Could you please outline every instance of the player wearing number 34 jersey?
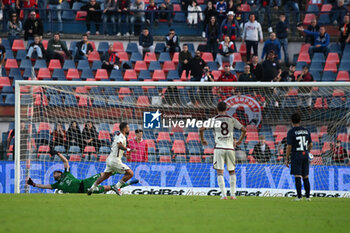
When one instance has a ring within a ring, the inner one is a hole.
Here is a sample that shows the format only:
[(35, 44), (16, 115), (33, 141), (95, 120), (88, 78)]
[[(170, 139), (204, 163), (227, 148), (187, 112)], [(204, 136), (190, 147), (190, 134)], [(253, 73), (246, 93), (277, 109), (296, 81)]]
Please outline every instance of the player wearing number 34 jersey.
[[(246, 133), (246, 129), (241, 124), (238, 120), (230, 116), (226, 113), (227, 106), (225, 102), (219, 102), (217, 108), (219, 114), (210, 120), (215, 121), (214, 127), (215, 141), (214, 155), (213, 162), (213, 166), (217, 171), (217, 178), (219, 187), (220, 187), (222, 199), (227, 199), (226, 194), (225, 187), (225, 183), (223, 175), (225, 163), (230, 175), (230, 187), (231, 199), (236, 199), (235, 195), (236, 183), (235, 165), (234, 136), (234, 128), (242, 131), (241, 135), (238, 141), (237, 140), (237, 145), (241, 144)], [(208, 145), (207, 141), (204, 138), (204, 132), (205, 128), (200, 128), (200, 134), (201, 140), (203, 145)]]

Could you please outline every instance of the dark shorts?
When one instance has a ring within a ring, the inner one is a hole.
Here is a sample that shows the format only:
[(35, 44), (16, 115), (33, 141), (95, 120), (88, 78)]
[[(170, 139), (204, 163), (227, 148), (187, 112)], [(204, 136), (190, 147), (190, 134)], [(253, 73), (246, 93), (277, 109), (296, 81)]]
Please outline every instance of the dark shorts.
[(294, 175), (300, 175), (304, 177), (309, 175), (309, 159), (308, 152), (305, 152), (305, 155), (301, 154), (303, 153), (292, 154), (291, 159), (291, 174)]

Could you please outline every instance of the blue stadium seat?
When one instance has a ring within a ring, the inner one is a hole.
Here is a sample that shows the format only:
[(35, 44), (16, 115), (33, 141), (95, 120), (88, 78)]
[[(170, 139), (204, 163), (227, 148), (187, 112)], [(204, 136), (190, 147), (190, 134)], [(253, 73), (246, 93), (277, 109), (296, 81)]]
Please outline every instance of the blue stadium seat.
[(244, 62), (237, 62), (235, 66), (235, 70), (238, 72), (244, 72), (244, 68), (245, 64)]
[(6, 96), (5, 100), (4, 105), (9, 106), (13, 106), (15, 103), (15, 95), (13, 94), (6, 94)]
[(322, 81), (325, 82), (331, 82), (335, 81), (336, 77), (336, 73), (329, 71), (325, 71), (324, 73), (323, 71)]
[(76, 49), (76, 47), (77, 41), (71, 41), (70, 45), (68, 50), (73, 54), (73, 53)]
[(345, 107), (345, 103), (343, 99), (340, 97), (333, 97), (330, 101), (328, 105), (329, 108), (343, 108)]
[(318, 6), (313, 4), (309, 4), (311, 5), (308, 5), (307, 10), (308, 13), (318, 14), (319, 10)]
[(94, 71), (98, 70), (96, 69), (101, 69), (102, 65), (102, 62), (97, 60), (95, 61), (93, 61), (91, 69)]
[(4, 86), (1, 91), (1, 94), (10, 94), (14, 93), (14, 90), (12, 86)]
[(108, 86), (110, 87), (105, 87), (103, 88), (105, 96), (106, 95), (116, 95), (116, 88), (114, 87)]
[(129, 126), (131, 131), (135, 131), (136, 129), (140, 129), (139, 125), (134, 123), (130, 123)]
[(50, 95), (49, 106), (54, 107), (59, 107), (63, 106), (62, 99), (60, 95)]
[(177, 70), (171, 70), (168, 72), (167, 79), (168, 81), (179, 80), (180, 78)]
[[(14, 59), (15, 58), (13, 54), (12, 50), (7, 50), (6, 48), (6, 59)], [(4, 41), (4, 40), (5, 39), (1, 40)]]
[(312, 60), (312, 62), (320, 62), (325, 63), (325, 55), (322, 53), (314, 53)]
[(140, 80), (140, 81), (152, 79), (151, 75), (149, 70), (141, 70), (138, 76), (138, 80)]
[(173, 20), (175, 21), (173, 22), (182, 23), (186, 22), (186, 17), (184, 12), (176, 12)]
[(133, 52), (131, 55), (130, 60), (133, 64), (134, 63), (137, 61), (142, 61), (143, 59), (142, 55), (138, 52)]
[(129, 53), (139, 52), (138, 49), (138, 48), (137, 44), (133, 42), (129, 42), (126, 49), (126, 52)]
[(213, 71), (214, 70), (218, 70), (218, 66), (216, 62), (208, 62), (207, 65), (208, 65), (210, 70)]
[(76, 146), (70, 146), (68, 152), (69, 153), (80, 153), (81, 152), (80, 147)]
[(80, 10), (81, 8), (84, 4), (81, 2), (74, 2), (72, 8), (74, 10)]
[(32, 77), (32, 74), (31, 67), (27, 67), (29, 68), (24, 69), (23, 76), (23, 78), (27, 80), (28, 78)]
[(312, 61), (309, 69), (311, 71), (315, 71), (319, 72), (323, 71), (323, 67), (324, 67), (322, 63), (320, 62), (316, 62)]
[(106, 105), (106, 101), (103, 99), (98, 98), (94, 99), (92, 106), (93, 107), (105, 107)]
[(66, 95), (64, 100), (64, 104), (62, 104), (66, 107), (78, 107), (78, 104), (75, 96), (70, 94), (68, 95)]
[(329, 52), (334, 53), (336, 53), (341, 54), (342, 50), (341, 52), (341, 48), (339, 44), (335, 43), (331, 43), (329, 46)]
[[(188, 43), (188, 48), (189, 52), (194, 53), (195, 52), (195, 48), (193, 43)], [(192, 55), (193, 55), (193, 54), (192, 53)]]
[(108, 51), (109, 47), (109, 43), (107, 42), (100, 42), (98, 47), (97, 51), (102, 54)]
[(32, 65), (32, 64), (31, 60), (27, 59), (24, 59), (21, 61), (20, 68), (21, 69), (23, 70), (29, 68), (31, 69)]
[(42, 59), (38, 60), (36, 60), (34, 67), (35, 69), (46, 68), (47, 68), (46, 61)]
[(330, 14), (321, 14), (318, 20), (318, 24), (321, 25), (327, 25), (331, 23), (331, 21), (329, 15)]
[(63, 81), (66, 80), (65, 73), (64, 75), (64, 70), (62, 69), (54, 69), (52, 75), (52, 79), (55, 80)]
[(119, 105), (121, 101), (117, 95), (112, 95), (108, 97), (107, 105), (110, 107), (119, 107)]
[(102, 130), (110, 132), (110, 125), (107, 123), (100, 123), (98, 127), (98, 131), (101, 131)]
[(135, 99), (134, 96), (125, 96), (123, 99), (123, 103), (126, 104), (134, 104), (135, 103)]
[(147, 139), (156, 140), (156, 138), (153, 131), (145, 130), (144, 129), (143, 135), (144, 139)]
[(347, 109), (350, 109), (350, 97), (347, 97), (346, 101), (345, 106)]
[(143, 90), (141, 86), (136, 86), (131, 88), (133, 91), (133, 95), (136, 97), (143, 96), (145, 95)]
[(123, 76), (121, 70), (114, 70), (116, 69), (112, 70), (109, 78), (111, 81), (123, 81)]
[(89, 68), (85, 68), (87, 69), (83, 69), (80, 77), (82, 80), (85, 80), (89, 78), (94, 78), (94, 76), (93, 71)]
[(163, 62), (166, 61), (171, 61), (171, 58), (169, 53), (167, 52), (164, 52), (160, 53), (158, 60), (161, 64)]
[(297, 62), (296, 67), (296, 71), (301, 71), (306, 64), (307, 66), (307, 63), (305, 62)]
[(26, 58), (27, 51), (25, 50), (18, 50), (16, 56), (16, 60), (19, 61), (20, 61)]
[(171, 154), (170, 149), (169, 147), (159, 147), (158, 152), (158, 154), (166, 155), (170, 155)]
[(103, 88), (101, 87), (92, 87), (89, 92), (91, 95), (101, 95), (102, 94), (101, 91)]
[(344, 48), (344, 52), (341, 58), (341, 62), (350, 62), (350, 52), (345, 51), (345, 50)]
[(298, 107), (299, 103), (298, 101), (298, 97), (296, 96), (289, 96), (285, 97), (282, 101), (282, 107), (285, 108), (293, 108)]
[[(9, 39), (4, 38), (3, 37), (1, 45), (2, 44), (5, 48), (5, 50), (11, 50), (12, 49), (10, 44), (8, 40)], [(7, 57), (7, 53), (6, 51), (6, 55)]]
[(99, 153), (104, 154), (110, 153), (111, 151), (110, 147), (104, 146), (103, 146), (99, 148)]
[(90, 69), (90, 66), (88, 60), (79, 60), (78, 62), (77, 69), (79, 70)]
[(176, 140), (181, 140), (185, 141), (185, 137), (183, 133), (181, 132), (174, 132), (173, 136), (172, 137), (173, 141)]
[(155, 53), (160, 53), (164, 52), (165, 48), (165, 44), (163, 43), (156, 43), (155, 49)]
[(155, 154), (154, 148), (148, 148), (148, 154), (149, 152), (148, 158), (148, 162), (157, 162), (157, 156)]
[(350, 60), (348, 61), (344, 61), (342, 60), (341, 62), (338, 70), (341, 71), (346, 71), (350, 72)]
[(310, 73), (313, 77), (314, 81), (321, 81), (321, 77), (320, 72), (315, 71), (311, 71)]
[(150, 62), (150, 64), (148, 70), (152, 72), (155, 70), (161, 70), (161, 66), (159, 62), (160, 61), (154, 61)]
[(64, 10), (62, 15), (62, 19), (66, 21), (70, 21), (75, 19), (75, 16), (74, 11), (68, 10)]
[(65, 147), (63, 146), (56, 146), (55, 145), (54, 150), (61, 153), (65, 153), (66, 151)]
[(11, 68), (10, 71), (9, 75), (8, 75), (11, 79), (15, 77), (22, 77), (22, 75), (19, 68)]
[(66, 60), (64, 61), (63, 70), (74, 69), (76, 68), (75, 63), (73, 60)]

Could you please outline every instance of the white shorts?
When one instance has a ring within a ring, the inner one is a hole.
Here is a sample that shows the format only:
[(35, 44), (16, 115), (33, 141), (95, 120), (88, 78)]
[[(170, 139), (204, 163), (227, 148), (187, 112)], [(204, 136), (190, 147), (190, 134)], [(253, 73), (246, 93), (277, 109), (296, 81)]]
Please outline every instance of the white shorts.
[(214, 153), (213, 164), (214, 169), (223, 170), (224, 170), (224, 165), (226, 164), (227, 166), (227, 170), (230, 171), (236, 170), (235, 169), (235, 152), (234, 150), (226, 149), (214, 149)]
[(122, 163), (123, 162), (119, 159), (112, 158), (109, 156), (106, 161), (106, 167), (104, 171), (104, 172), (113, 173), (125, 174), (125, 171), (130, 169), (126, 164)]

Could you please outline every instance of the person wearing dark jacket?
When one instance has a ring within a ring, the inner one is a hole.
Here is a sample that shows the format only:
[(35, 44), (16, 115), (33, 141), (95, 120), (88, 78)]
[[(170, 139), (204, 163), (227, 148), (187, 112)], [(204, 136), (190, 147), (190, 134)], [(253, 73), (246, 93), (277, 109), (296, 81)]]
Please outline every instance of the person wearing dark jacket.
[[(307, 30), (313, 32), (319, 32), (319, 30), (320, 26), (318, 24), (316, 19), (312, 19), (311, 22), (312, 23), (308, 26)], [(315, 43), (315, 39), (312, 35), (308, 35), (308, 33), (305, 37), (305, 43), (309, 43), (313, 46)]]
[(89, 35), (90, 34), (91, 22), (95, 22), (96, 30), (96, 35), (99, 35), (99, 29), (101, 22), (101, 8), (100, 3), (96, 2), (96, 0), (90, 0), (86, 5), (82, 6), (81, 10), (86, 11), (87, 11), (86, 21), (87, 33), (85, 34)]
[(72, 121), (66, 133), (66, 138), (69, 146), (79, 146), (81, 149), (82, 145), (82, 135), (78, 124), (77, 121)]
[(100, 143), (98, 139), (98, 134), (96, 129), (94, 125), (91, 121), (87, 121), (84, 128), (82, 132), (83, 144), (83, 151), (86, 146), (94, 146), (96, 150), (97, 152), (100, 146)]
[(180, 99), (180, 95), (177, 87), (175, 86), (169, 86), (166, 90), (163, 96), (164, 97), (162, 101), (164, 105), (165, 104), (170, 105), (170, 106), (175, 105), (179, 105), (181, 104)]
[(178, 68), (179, 76), (181, 76), (184, 69), (185, 71), (186, 69), (186, 78), (189, 74), (190, 68), (190, 60), (192, 59), (192, 55), (191, 52), (189, 52), (187, 44), (183, 44), (183, 49), (179, 54), (179, 59)]
[(93, 51), (93, 47), (92, 47), (91, 43), (88, 42), (88, 36), (87, 34), (83, 34), (82, 36), (82, 40), (76, 43), (75, 53), (74, 58), (76, 60), (88, 60), (88, 58), (89, 54)]
[[(130, 35), (130, 27), (129, 20), (130, 0), (118, 0), (117, 3), (117, 7), (118, 25), (118, 31), (117, 36), (121, 36), (125, 30), (122, 30), (123, 27), (127, 29), (125, 33), (126, 37)], [(125, 25), (122, 26), (121, 24), (124, 20), (125, 24)]]
[(336, 4), (333, 7), (330, 14), (331, 19), (334, 25), (339, 25), (343, 24), (344, 17), (347, 13), (348, 11), (345, 5), (344, 4), (344, 0), (338, 0)]
[(194, 57), (190, 60), (191, 77), (191, 81), (200, 81), (203, 74), (203, 70), (206, 64), (206, 63), (201, 57), (201, 52), (198, 50), (197, 50)]
[(235, 15), (233, 11), (229, 11), (231, 12), (228, 12), (227, 17), (222, 23), (220, 28), (221, 36), (220, 40), (221, 39), (223, 40), (225, 36), (228, 36), (233, 43), (240, 34), (239, 25), (237, 21), (234, 17)]
[(177, 34), (176, 34), (174, 29), (171, 29), (170, 28), (168, 36), (167, 34), (165, 38), (166, 44), (165, 51), (170, 53), (179, 52), (180, 50), (179, 42), (179, 38)]
[(277, 56), (278, 60), (281, 60), (281, 47), (279, 42), (280, 41), (276, 39), (276, 34), (272, 32), (271, 34), (270, 32), (270, 39), (266, 40), (263, 48), (261, 57), (262, 59), (266, 59), (267, 55), (269, 51), (273, 50)]
[(258, 56), (253, 56), (252, 59), (251, 63), (249, 64), (250, 68), (250, 72), (255, 76), (256, 80), (256, 81), (260, 81), (263, 80), (264, 73), (262, 65), (258, 63)]
[(35, 11), (31, 11), (30, 13), (30, 17), (27, 18), (24, 24), (24, 28), (23, 26), (24, 32), (24, 40), (26, 40), (26, 41), (30, 39), (30, 40), (34, 39), (35, 34), (36, 35), (40, 36), (40, 39), (42, 39), (43, 31), (44, 31), (43, 26), (43, 24), (41, 20), (36, 18), (36, 14)]
[(154, 52), (153, 40), (153, 36), (149, 33), (149, 29), (148, 28), (144, 28), (142, 33), (139, 37), (139, 42), (138, 49), (141, 55), (142, 54), (146, 52)]
[(110, 72), (114, 69), (119, 69), (119, 64), (120, 60), (116, 53), (113, 51), (113, 47), (112, 43), (109, 47), (108, 51), (101, 57), (102, 63), (102, 69), (106, 69), (109, 73)]
[(350, 43), (350, 17), (349, 15), (345, 15), (347, 16), (344, 16), (344, 23), (339, 27), (340, 35), (339, 41), (341, 44), (341, 51), (343, 51), (345, 47), (345, 45)]
[(64, 59), (71, 56), (70, 52), (67, 49), (66, 45), (62, 40), (61, 42), (59, 33), (55, 33), (53, 38), (49, 40), (47, 50), (47, 58), (50, 59), (59, 59), (62, 65), (63, 65), (64, 61)]
[(206, 28), (207, 47), (207, 52), (209, 52), (213, 53), (214, 60), (216, 57), (216, 56), (218, 49), (218, 45), (220, 33), (219, 24), (218, 26), (217, 20), (215, 16), (212, 16)]
[(41, 41), (39, 36), (35, 36), (34, 38), (34, 42), (32, 42), (29, 46), (28, 51), (26, 57), (29, 59), (41, 59), (45, 58), (45, 50), (43, 45)]
[(257, 162), (264, 163), (269, 161), (272, 155), (271, 151), (269, 147), (265, 142), (265, 136), (260, 135), (259, 137), (259, 141), (254, 147), (252, 154), (257, 161)]
[(207, 4), (207, 6), (204, 11), (204, 15), (203, 30), (202, 37), (205, 38), (206, 34), (206, 30), (207, 26), (209, 23), (213, 15), (216, 19), (217, 13), (217, 12), (214, 6), (212, 1), (208, 1)]
[(319, 52), (320, 52), (324, 53), (325, 57), (328, 55), (328, 46), (330, 42), (330, 37), (326, 30), (324, 26), (321, 26), (319, 32), (313, 32), (306, 30), (305, 31), (302, 26), (297, 28), (299, 31), (304, 32), (308, 35), (312, 35), (315, 39), (315, 44), (314, 46), (310, 46), (309, 51), (310, 58), (313, 58), (313, 54)]
[(280, 18), (280, 20), (278, 24), (276, 26), (276, 35), (280, 44), (281, 48), (282, 48), (284, 53), (284, 57), (285, 65), (288, 66), (289, 64), (288, 45), (288, 25), (285, 21), (286, 18), (284, 14), (281, 14), (279, 18)]

